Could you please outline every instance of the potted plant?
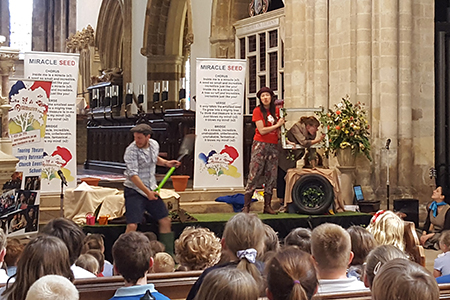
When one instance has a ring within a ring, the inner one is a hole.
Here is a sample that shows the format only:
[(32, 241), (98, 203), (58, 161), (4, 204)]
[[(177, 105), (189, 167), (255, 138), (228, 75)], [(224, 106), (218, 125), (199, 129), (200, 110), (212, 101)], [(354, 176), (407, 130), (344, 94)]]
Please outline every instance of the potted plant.
[[(372, 160), (370, 154), (371, 147), (369, 138), (370, 134), (369, 131), (370, 127), (368, 123), (366, 112), (362, 104), (358, 102), (355, 104), (351, 103), (348, 95), (337, 104), (327, 112), (318, 112), (317, 114), (322, 125), (327, 128), (329, 142), (325, 150), (327, 154), (331, 152), (338, 156), (338, 160), (341, 165), (351, 164), (351, 161), (342, 162), (341, 160), (345, 157), (351, 156), (350, 160), (355, 158), (356, 154), (361, 153), (365, 155), (370, 161)], [(339, 155), (344, 152), (348, 154)]]

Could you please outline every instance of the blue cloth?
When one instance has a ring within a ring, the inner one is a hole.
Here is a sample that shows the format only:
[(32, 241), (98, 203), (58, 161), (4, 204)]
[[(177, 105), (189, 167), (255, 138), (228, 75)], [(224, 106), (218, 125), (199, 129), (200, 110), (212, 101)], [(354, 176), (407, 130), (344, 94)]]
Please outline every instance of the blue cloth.
[[(234, 212), (241, 212), (244, 206), (244, 194), (238, 193), (237, 194), (224, 196), (219, 197), (214, 200), (217, 202), (224, 202), (228, 204), (231, 204)], [(252, 202), (258, 201), (257, 200), (252, 198)]]
[(450, 275), (446, 275), (438, 277), (437, 276), (436, 280), (438, 284), (450, 283)]
[(442, 206), (447, 204), (447, 203), (443, 201), (438, 203), (439, 202), (433, 201), (430, 206), (430, 210), (433, 212), (433, 216), (435, 217), (437, 216), (437, 212), (438, 206)]
[(117, 290), (115, 294), (110, 300), (140, 300), (140, 298), (144, 295), (148, 289), (156, 300), (170, 300), (169, 298), (164, 295), (160, 293), (155, 289), (153, 284), (148, 284), (146, 285), (138, 285), (126, 287), (122, 287), (118, 289)]

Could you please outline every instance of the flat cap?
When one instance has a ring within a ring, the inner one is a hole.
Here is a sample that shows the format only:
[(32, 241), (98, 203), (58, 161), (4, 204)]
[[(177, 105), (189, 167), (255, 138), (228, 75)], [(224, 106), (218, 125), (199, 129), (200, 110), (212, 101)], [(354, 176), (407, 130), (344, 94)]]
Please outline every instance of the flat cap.
[(130, 130), (131, 133), (141, 133), (145, 135), (151, 135), (152, 133), (152, 128), (147, 124), (142, 123), (137, 125)]

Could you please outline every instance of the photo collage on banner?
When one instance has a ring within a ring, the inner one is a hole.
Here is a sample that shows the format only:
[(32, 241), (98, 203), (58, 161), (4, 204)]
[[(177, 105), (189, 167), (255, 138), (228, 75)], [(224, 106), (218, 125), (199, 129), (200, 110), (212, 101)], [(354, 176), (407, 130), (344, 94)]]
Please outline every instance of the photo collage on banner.
[(196, 132), (194, 170), (194, 189), (243, 188), (243, 113), (246, 61), (237, 59), (197, 59)]
[(12, 145), (13, 155), (20, 160), (10, 181), (6, 182), (3, 187), (3, 192), (0, 197), (0, 225), (8, 235), (20, 235), (26, 233), (36, 232), (38, 228), (39, 209), (44, 146), (44, 139), (48, 114), (48, 107), (51, 85), (50, 81), (16, 80), (10, 83), (9, 100), (11, 106), (8, 125)]

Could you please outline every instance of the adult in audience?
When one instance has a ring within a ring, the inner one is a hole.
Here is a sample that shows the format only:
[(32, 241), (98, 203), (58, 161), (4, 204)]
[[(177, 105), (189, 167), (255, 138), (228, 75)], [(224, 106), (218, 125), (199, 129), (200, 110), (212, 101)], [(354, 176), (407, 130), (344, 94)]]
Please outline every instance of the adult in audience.
[(59, 275), (47, 275), (42, 277), (32, 284), (27, 293), (25, 300), (79, 300), (79, 292), (71, 281), (64, 277)]
[(60, 275), (73, 281), (74, 277), (69, 260), (69, 252), (65, 244), (59, 239), (55, 237), (46, 235), (42, 235), (35, 238), (26, 245), (18, 262), (17, 271), (14, 277), (10, 278), (6, 286), (0, 290), (1, 300), (25, 300), (27, 292), (33, 283), (43, 276), (52, 274), (56, 275)]
[(438, 186), (433, 192), (431, 197), (433, 201), (428, 207), (426, 221), (425, 221), (422, 234), (420, 238), (420, 241), (424, 248), (431, 249), (439, 250), (439, 239), (442, 231), (446, 230), (450, 230), (450, 215), (449, 211), (450, 205), (445, 202), (445, 196), (441, 186)]
[(5, 232), (0, 227), (0, 283), (6, 283), (9, 277), (9, 276), (5, 270), (6, 269), (1, 268), (3, 264), (6, 253), (7, 238)]
[(299, 247), (299, 249), (311, 254), (311, 230), (307, 228), (294, 228), (296, 229), (292, 229), (290, 233), (285, 237), (284, 242), (284, 246), (295, 246)]
[(318, 286), (318, 281), (314, 264), (314, 261), (310, 254), (299, 249), (295, 246), (288, 246), (279, 251), (268, 263), (266, 267), (267, 281), (268, 286), (266, 292), (269, 300), (309, 300), (317, 292)]
[(351, 250), (351, 242), (349, 233), (337, 224), (326, 223), (317, 227), (312, 231), (311, 242), (311, 248), (313, 257), (316, 262), (319, 279), (319, 293), (343, 292), (348, 291), (367, 290), (363, 282), (359, 281), (354, 277), (347, 278), (346, 274), (347, 268), (354, 256)]
[(124, 188), (124, 192), (126, 213), (125, 213), (127, 225), (125, 232), (136, 231), (138, 224), (142, 222), (146, 210), (154, 219), (158, 221), (160, 241), (165, 245), (166, 251), (173, 256), (173, 248), (174, 236), (171, 230), (171, 222), (166, 205), (155, 190), (157, 186), (155, 175), (156, 165), (166, 167), (178, 167), (181, 163), (175, 160), (165, 160), (159, 156), (159, 143), (151, 138), (152, 130), (148, 124), (139, 124), (130, 130), (134, 137), (134, 141), (125, 149), (124, 159), (126, 166)]
[(180, 265), (185, 267), (189, 270), (203, 270), (212, 266), (219, 262), (222, 246), (221, 248), (220, 239), (212, 232), (206, 228), (197, 228), (188, 226), (184, 229), (180, 236), (175, 242), (175, 248), (176, 258)]
[(108, 261), (104, 259), (104, 253), (105, 249), (104, 244), (104, 236), (101, 234), (88, 234), (85, 238), (82, 253), (87, 253), (91, 250), (97, 250), (101, 252), (103, 259), (103, 264), (101, 258), (99, 254), (93, 254), (99, 261), (99, 269), (101, 270), (100, 277), (109, 277), (114, 275), (113, 269), (113, 265)]
[(21, 243), (19, 239), (15, 238), (7, 238), (6, 249), (6, 254), (4, 257), (4, 262), (6, 263), (7, 269), (7, 274), (9, 277), (13, 276), (16, 272), (17, 266), (17, 262), (19, 258), (23, 251), (24, 245), (22, 244)]
[(402, 251), (396, 247), (392, 245), (381, 245), (370, 251), (366, 259), (366, 263), (364, 275), (364, 283), (366, 287), (371, 288), (375, 277), (379, 271), (382, 266), (387, 262), (397, 258), (401, 258), (408, 259), (408, 256)]
[(364, 228), (360, 226), (352, 226), (347, 229), (347, 231), (350, 235), (351, 239), (351, 249), (354, 255), (354, 256), (347, 271), (347, 277), (356, 277), (358, 280), (363, 281), (364, 276), (364, 267), (363, 265), (369, 252), (377, 246), (377, 242), (375, 240), (373, 236), (369, 231)]
[(211, 271), (205, 278), (202, 285), (199, 290), (195, 300), (229, 300), (233, 299), (246, 300), (257, 300), (259, 296), (259, 290), (258, 285), (251, 275), (244, 271), (231, 268), (223, 268)]
[(66, 245), (69, 251), (69, 259), (71, 266), (75, 279), (86, 278), (92, 278), (96, 277), (94, 274), (82, 268), (75, 265), (75, 261), (77, 260), (81, 253), (85, 236), (85, 235), (79, 226), (71, 220), (63, 218), (55, 218), (46, 225), (41, 232), (43, 234), (54, 236), (62, 240)]
[(434, 277), (438, 277), (448, 275), (450, 274), (450, 230), (447, 230), (441, 233), (439, 245), (443, 253), (439, 254), (437, 258), (435, 259), (434, 264), (434, 269), (433, 273)]
[(125, 279), (125, 287), (121, 287), (116, 291), (114, 296), (111, 300), (119, 299), (136, 300), (144, 299), (167, 300), (170, 299), (156, 290), (153, 284), (147, 284), (147, 276), (148, 270), (153, 264), (153, 254), (150, 247), (150, 241), (140, 232), (131, 231), (123, 234), (117, 239), (113, 246), (112, 252), (115, 270)]
[(404, 222), (401, 218), (391, 211), (380, 210), (373, 216), (367, 229), (373, 236), (379, 245), (393, 245), (400, 249), (401, 251), (405, 251), (404, 232)]
[(263, 251), (264, 247), (264, 241), (265, 233), (262, 221), (255, 214), (238, 213), (229, 220), (225, 226), (222, 241), (222, 250), (230, 260), (229, 262), (211, 267), (205, 270), (192, 287), (186, 300), (192, 300), (196, 295), (206, 275), (213, 270), (221, 268), (236, 268), (248, 272), (255, 280), (263, 293), (263, 287), (262, 275), (264, 268), (264, 264), (256, 259), (258, 253)]
[(263, 87), (258, 91), (257, 96), (260, 101), (260, 105), (253, 110), (252, 119), (256, 126), (251, 152), (251, 158), (248, 177), (244, 195), (244, 205), (243, 212), (249, 213), (253, 194), (256, 188), (264, 182), (264, 213), (273, 214), (277, 214), (271, 207), (271, 202), (274, 189), (276, 185), (278, 162), (278, 151), (279, 129), (285, 122), (284, 119), (279, 117), (279, 110), (275, 105), (275, 96), (272, 90), (267, 87)]
[(397, 258), (383, 265), (374, 280), (372, 290), (372, 300), (425, 300), (438, 300), (440, 296), (440, 293), (438, 285), (434, 278), (425, 268), (414, 262), (404, 259)]

